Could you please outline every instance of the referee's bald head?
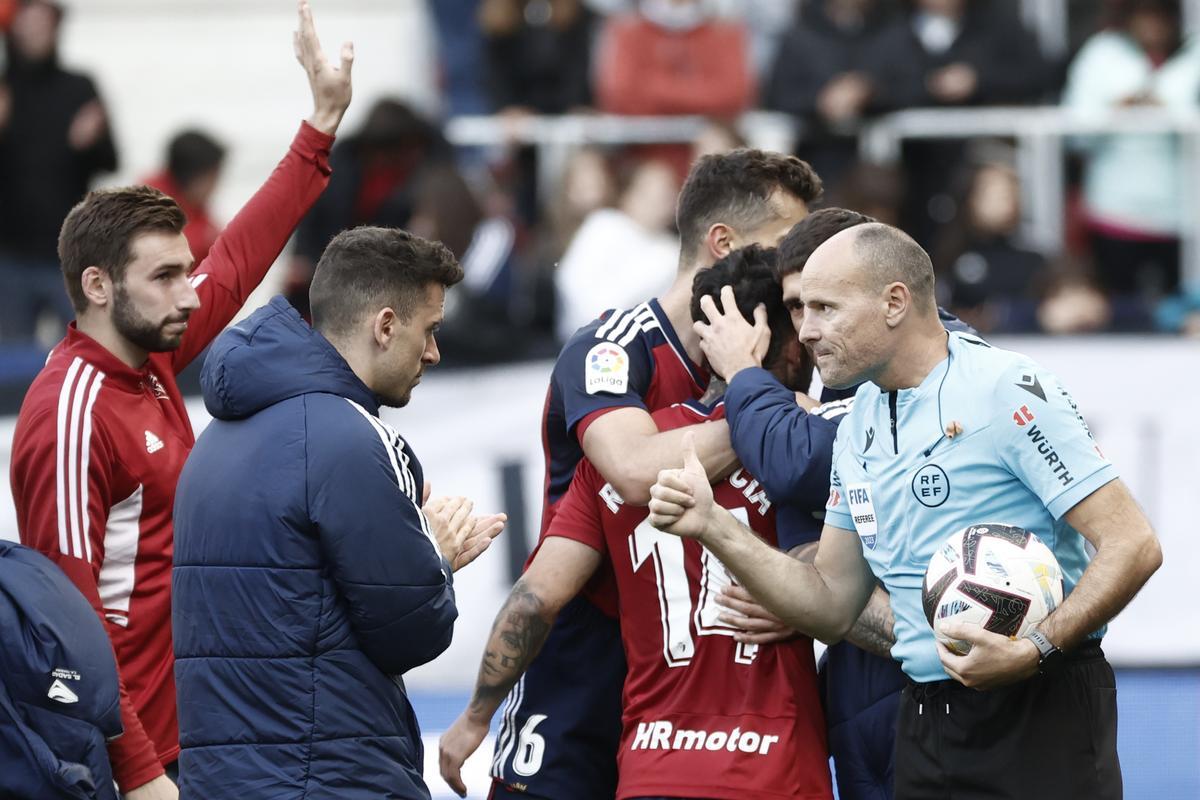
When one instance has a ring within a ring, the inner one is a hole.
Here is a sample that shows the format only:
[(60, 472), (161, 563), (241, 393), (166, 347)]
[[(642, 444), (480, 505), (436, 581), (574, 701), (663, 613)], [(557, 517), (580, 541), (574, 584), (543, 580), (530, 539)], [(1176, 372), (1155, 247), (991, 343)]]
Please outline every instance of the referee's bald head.
[(819, 269), (834, 272), (839, 279), (851, 282), (868, 291), (881, 292), (890, 285), (900, 283), (906, 286), (911, 297), (913, 310), (923, 315), (936, 315), (933, 266), (929, 256), (923, 248), (902, 230), (878, 221), (854, 226), (836, 234), (815, 250), (806, 267), (806, 271), (815, 266)]

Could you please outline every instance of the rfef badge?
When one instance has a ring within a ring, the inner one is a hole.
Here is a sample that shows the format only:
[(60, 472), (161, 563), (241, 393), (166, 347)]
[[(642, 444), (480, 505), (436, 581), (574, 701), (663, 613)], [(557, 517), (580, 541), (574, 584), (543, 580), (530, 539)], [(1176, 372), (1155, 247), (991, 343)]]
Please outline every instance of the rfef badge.
[(606, 392), (616, 394), (623, 394), (628, 390), (629, 360), (626, 352), (620, 345), (610, 342), (603, 342), (593, 347), (587, 354), (585, 362), (585, 387), (587, 394), (591, 395), (600, 392)]

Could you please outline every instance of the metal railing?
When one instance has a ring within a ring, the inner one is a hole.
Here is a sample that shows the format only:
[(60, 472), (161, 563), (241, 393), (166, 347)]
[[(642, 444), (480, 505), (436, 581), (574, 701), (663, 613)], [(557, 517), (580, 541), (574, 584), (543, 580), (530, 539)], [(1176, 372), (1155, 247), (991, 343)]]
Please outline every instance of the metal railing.
[[(912, 109), (881, 116), (861, 126), (858, 131), (860, 152), (865, 161), (894, 163), (905, 140), (998, 137), (1016, 141), (1017, 169), (1022, 189), (1022, 233), (1031, 245), (1053, 254), (1063, 246), (1063, 215), (1065, 191), (1064, 156), (1068, 140), (1074, 136), (1149, 133), (1174, 134), (1181, 137), (1181, 168), (1185, 175), (1184, 219), (1195, 221), (1184, 228), (1182, 252), (1184, 279), (1191, 285), (1200, 287), (1200, 111), (1179, 113), (1158, 109), (1116, 109), (1095, 113), (1084, 113), (1055, 106), (943, 109)], [(573, 148), (587, 144), (607, 145), (690, 142), (708, 122), (702, 117), (626, 117), (586, 113), (582, 115), (506, 117), (466, 116), (448, 120), (446, 134), (455, 145), (492, 147), (520, 144), (538, 149), (541, 186), (548, 190), (557, 183)], [(786, 151), (804, 130), (792, 116), (769, 112), (750, 112), (738, 119), (737, 128), (752, 145)]]

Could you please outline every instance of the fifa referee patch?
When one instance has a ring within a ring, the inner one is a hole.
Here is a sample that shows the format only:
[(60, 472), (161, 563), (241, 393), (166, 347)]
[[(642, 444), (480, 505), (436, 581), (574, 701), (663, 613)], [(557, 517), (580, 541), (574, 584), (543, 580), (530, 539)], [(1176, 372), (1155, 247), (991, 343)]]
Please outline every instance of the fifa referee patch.
[(629, 368), (629, 358), (623, 347), (611, 342), (603, 342), (590, 349), (585, 359), (585, 387), (587, 394), (591, 395), (601, 392), (623, 394), (628, 390)]
[(853, 523), (864, 546), (870, 549), (874, 549), (876, 545), (878, 528), (876, 516), (872, 501), (870, 484), (864, 483), (850, 485), (846, 487), (846, 498), (850, 507)]

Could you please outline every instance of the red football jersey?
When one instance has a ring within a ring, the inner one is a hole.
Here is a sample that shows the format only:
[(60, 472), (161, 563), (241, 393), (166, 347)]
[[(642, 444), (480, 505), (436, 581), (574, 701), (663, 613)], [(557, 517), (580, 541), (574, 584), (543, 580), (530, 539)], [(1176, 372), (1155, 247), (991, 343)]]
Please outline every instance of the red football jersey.
[[(668, 317), (657, 300), (652, 299), (629, 310), (608, 312), (577, 331), (564, 347), (555, 364), (550, 381), (542, 424), (546, 469), (545, 492), (539, 544), (543, 540), (561, 500), (569, 486), (579, 461), (584, 457), (582, 441), (587, 428), (604, 414), (623, 408), (638, 408), (651, 412), (702, 396), (710, 380), (707, 372), (690, 360)], [(607, 615), (616, 616), (615, 589), (610, 576), (601, 572), (584, 588), (584, 594)], [(536, 554), (536, 546), (526, 562), (526, 568)]]
[[(646, 508), (627, 506), (587, 460), (583, 460), (547, 534), (579, 541), (609, 556), (616, 577), (621, 630), (628, 663), (621, 746), (618, 755), (619, 799), (649, 796), (680, 796), (743, 800), (748, 797), (832, 798), (824, 720), (818, 697), (812, 641), (806, 637), (764, 646), (737, 644), (731, 628), (718, 620), (720, 590), (733, 580), (722, 563), (699, 543), (662, 532), (649, 525)], [(759, 483), (742, 469), (714, 486), (714, 499), (774, 546), (774, 511)], [(660, 429), (669, 429), (723, 417), (723, 404), (712, 410), (678, 404), (653, 414)]]
[(72, 324), (25, 395), (14, 434), (11, 476), (20, 540), (54, 560), (96, 608), (113, 643), (121, 684), (121, 712), (124, 734), (108, 745), (116, 781), (127, 790), (149, 781), (179, 754), (171, 630), (172, 513), (177, 479), (195, 438), (175, 377), (229, 323), (280, 253), (292, 230), (329, 182), (328, 152), (333, 138), (304, 123), (280, 165), (226, 229), (190, 279), (201, 300), (177, 351), (152, 354), (140, 369), (131, 368)]

